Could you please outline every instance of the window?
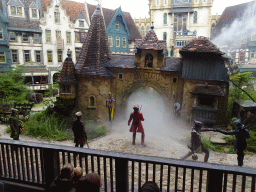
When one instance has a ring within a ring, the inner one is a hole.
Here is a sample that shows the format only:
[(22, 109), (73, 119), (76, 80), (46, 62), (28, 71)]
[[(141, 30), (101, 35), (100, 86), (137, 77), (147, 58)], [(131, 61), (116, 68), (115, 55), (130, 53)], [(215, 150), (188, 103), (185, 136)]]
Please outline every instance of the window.
[(35, 44), (37, 44), (41, 43), (40, 34), (35, 33), (34, 35), (34, 39), (33, 40)]
[(198, 95), (198, 105), (201, 106), (205, 106), (213, 108), (214, 106), (215, 100), (214, 96), (202, 95)]
[(17, 16), (22, 17), (23, 16), (22, 7), (14, 6), (10, 6), (10, 12), (11, 16)]
[(32, 16), (30, 17), (34, 18), (38, 18), (38, 10), (36, 9), (31, 9), (32, 14), (31, 12)]
[(175, 15), (174, 22), (174, 31), (182, 31), (180, 32), (186, 31), (187, 17), (187, 15), (186, 15), (178, 14), (180, 15)]
[(254, 58), (256, 58), (256, 50), (252, 50), (251, 53), (251, 59)]
[(10, 41), (15, 42), (16, 40), (16, 33), (12, 31), (9, 33)]
[(55, 23), (60, 23), (60, 13), (58, 12), (54, 12)]
[(61, 31), (56, 31), (56, 39), (61, 39)]
[(153, 56), (151, 54), (147, 54), (145, 58), (145, 67), (148, 68), (152, 68), (153, 66)]
[(164, 0), (165, 4), (168, 4), (168, 0)]
[(197, 11), (195, 11), (194, 14), (193, 22), (196, 23), (197, 23)]
[(28, 33), (22, 33), (22, 42), (27, 42), (28, 43), (29, 42), (29, 38)]
[(0, 28), (0, 39), (3, 40), (4, 39), (3, 28)]
[(47, 30), (45, 31), (46, 37), (46, 43), (51, 43), (51, 30)]
[(18, 63), (18, 50), (11, 50), (12, 62), (13, 63)]
[(167, 23), (167, 13), (164, 13), (163, 20), (163, 24), (166, 25)]
[(256, 41), (256, 32), (253, 32), (251, 36), (251, 41)]
[(36, 62), (41, 63), (41, 51), (35, 51), (35, 58)]
[(52, 63), (52, 51), (47, 51), (47, 59), (48, 63)]
[(113, 47), (113, 40), (112, 36), (108, 36), (108, 40), (110, 47)]
[(177, 78), (173, 78), (173, 83), (177, 83)]
[(66, 38), (67, 44), (71, 44), (71, 32), (66, 32)]
[(77, 42), (81, 42), (82, 44), (85, 40), (86, 34), (85, 32), (75, 32), (75, 41)]
[(24, 50), (24, 62), (27, 63), (25, 62), (30, 62), (31, 61), (30, 56), (30, 50)]
[(120, 22), (116, 21), (116, 30), (119, 30), (119, 23)]
[(178, 47), (182, 47), (188, 43), (190, 41), (184, 41), (180, 40), (182, 41), (176, 41), (176, 42), (175, 46)]
[(143, 39), (145, 36), (145, 31), (143, 25), (141, 29), (141, 35)]
[(62, 93), (71, 93), (71, 85), (62, 85)]
[(163, 34), (163, 40), (165, 40), (166, 42), (167, 38), (167, 33), (165, 31)]
[(120, 47), (120, 37), (116, 37), (116, 47)]
[(159, 1), (161, 0), (156, 0), (156, 4), (159, 5)]
[(1, 51), (0, 52), (0, 63), (6, 63), (5, 54), (5, 52)]
[(84, 21), (79, 20), (79, 27), (84, 27)]
[(122, 40), (124, 40), (122, 42), (123, 48), (126, 48), (126, 38), (124, 36)]
[(63, 60), (62, 55), (62, 51), (59, 50), (57, 54), (58, 54), (58, 62), (62, 62)]
[(118, 74), (118, 79), (121, 80), (123, 79), (123, 74), (119, 73), (121, 74)]
[(95, 106), (95, 99), (92, 95), (91, 97), (90, 95), (89, 106)]

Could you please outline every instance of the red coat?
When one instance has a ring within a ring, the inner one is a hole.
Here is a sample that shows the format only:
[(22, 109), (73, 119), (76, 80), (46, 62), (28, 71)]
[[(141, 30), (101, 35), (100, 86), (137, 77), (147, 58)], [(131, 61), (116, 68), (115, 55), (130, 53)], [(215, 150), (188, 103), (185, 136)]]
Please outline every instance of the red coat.
[(145, 121), (144, 120), (143, 116), (141, 112), (133, 112), (133, 114), (132, 112), (128, 121), (128, 125), (130, 124), (131, 120), (133, 120), (132, 124), (130, 128), (130, 132), (134, 132), (134, 125), (137, 121), (138, 124), (138, 127), (137, 132), (145, 133), (144, 132), (144, 131), (141, 121)]

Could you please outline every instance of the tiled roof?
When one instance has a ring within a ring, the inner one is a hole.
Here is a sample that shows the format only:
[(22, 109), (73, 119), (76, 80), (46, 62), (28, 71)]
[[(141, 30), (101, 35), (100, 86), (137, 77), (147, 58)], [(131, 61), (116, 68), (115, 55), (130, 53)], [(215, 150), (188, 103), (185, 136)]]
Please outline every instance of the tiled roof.
[(71, 1), (62, 1), (62, 7), (66, 9), (66, 13), (70, 16), (70, 20), (73, 22), (75, 22), (76, 19), (80, 12), (82, 12), (85, 19), (87, 18), (86, 15), (85, 9), (85, 5), (86, 4), (77, 2)]
[(58, 77), (57, 82), (62, 83), (77, 83), (77, 81), (75, 75), (75, 69), (74, 64), (71, 58), (67, 58), (64, 62), (62, 68), (61, 73), (60, 71), (60, 76)]
[(182, 54), (184, 52), (208, 52), (222, 54), (222, 53), (218, 48), (218, 47), (213, 44), (208, 38), (204, 37), (199, 37), (190, 41), (180, 50), (180, 54)]
[(253, 6), (254, 2), (255, 1), (250, 1), (252, 2), (249, 2), (233, 6), (227, 7), (226, 7), (221, 16), (221, 17), (214, 28), (212, 33), (211, 35), (211, 39), (213, 39), (219, 35), (217, 34), (220, 34), (222, 29), (225, 27), (229, 27), (235, 19), (237, 19), (241, 18), (247, 8), (247, 6)]
[(161, 41), (159, 41), (153, 29), (153, 26), (151, 30), (149, 30), (149, 31), (141, 42), (141, 40), (136, 41), (135, 44), (135, 49), (142, 49), (159, 50), (165, 50), (166, 48), (166, 44)]
[(113, 54), (112, 53), (111, 58), (108, 62), (106, 66), (106, 67), (110, 67), (111, 69), (111, 67), (122, 68), (135, 68), (135, 59), (134, 55)]
[(110, 48), (108, 42), (106, 31), (104, 23), (103, 18), (99, 9), (98, 7), (92, 17), (91, 23), (89, 28), (87, 37), (83, 45), (75, 67), (76, 71), (77, 74), (88, 75), (111, 76), (111, 75), (107, 70), (105, 67), (109, 60), (110, 52)]
[[(136, 39), (141, 39), (141, 36), (129, 12), (123, 12), (125, 20), (127, 24), (130, 34), (130, 36), (128, 40), (130, 40), (134, 41)], [(114, 15), (117, 10), (118, 9), (112, 10), (113, 9), (101, 8), (103, 9), (103, 13), (106, 26), (106, 28), (107, 28), (112, 19)], [(87, 4), (89, 15), (90, 19), (93, 13), (96, 8), (96, 6), (95, 5)]]
[(41, 6), (43, 17), (46, 10), (47, 12), (47, 7), (52, 4), (50, 3), (53, 1), (49, 0), (41, 0)]
[(199, 84), (195, 85), (195, 86), (190, 92), (190, 93), (197, 94), (213, 95), (216, 96), (224, 96), (224, 93), (220, 86), (214, 85), (208, 85), (207, 83), (205, 84)]
[(182, 70), (182, 59), (179, 57), (166, 57), (165, 65), (163, 66), (162, 66), (161, 70), (164, 71), (172, 71), (181, 72)]

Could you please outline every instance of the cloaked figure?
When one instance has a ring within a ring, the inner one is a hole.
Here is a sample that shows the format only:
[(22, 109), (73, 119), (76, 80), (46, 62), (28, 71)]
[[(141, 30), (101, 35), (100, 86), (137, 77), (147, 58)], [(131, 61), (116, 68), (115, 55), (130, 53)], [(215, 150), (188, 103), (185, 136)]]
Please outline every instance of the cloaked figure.
[(130, 128), (130, 132), (133, 132), (133, 140), (132, 144), (135, 145), (136, 133), (136, 132), (140, 132), (141, 134), (141, 144), (144, 145), (145, 136), (144, 131), (143, 125), (142, 125), (141, 121), (144, 121), (143, 113), (139, 112), (139, 106), (137, 105), (136, 104), (133, 108), (134, 110), (135, 111), (130, 114), (130, 117), (128, 121), (128, 125), (129, 127), (132, 120), (132, 124)]
[(113, 120), (114, 112), (114, 103), (115, 101), (113, 97), (111, 92), (110, 91), (106, 100), (106, 107), (108, 110), (108, 117), (109, 121), (112, 121)]

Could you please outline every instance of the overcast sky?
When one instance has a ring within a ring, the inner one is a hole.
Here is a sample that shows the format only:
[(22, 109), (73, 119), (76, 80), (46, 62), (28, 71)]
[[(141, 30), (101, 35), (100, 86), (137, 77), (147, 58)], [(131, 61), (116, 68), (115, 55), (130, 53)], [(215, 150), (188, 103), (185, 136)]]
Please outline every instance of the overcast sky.
[[(149, 8), (148, 5), (148, 0), (102, 0), (103, 7), (113, 9), (115, 9), (121, 6), (122, 10), (128, 12), (132, 15), (133, 18), (146, 17), (144, 16), (148, 17)], [(213, 6), (212, 9), (212, 14), (217, 14), (215, 13), (221, 14), (225, 8), (225, 7), (239, 4), (251, 1), (254, 1), (252, 0), (214, 0)], [(87, 3), (96, 5), (98, 1), (94, 0), (86, 0)], [(73, 1), (77, 1), (82, 3), (86, 1), (84, 0), (71, 0)]]

